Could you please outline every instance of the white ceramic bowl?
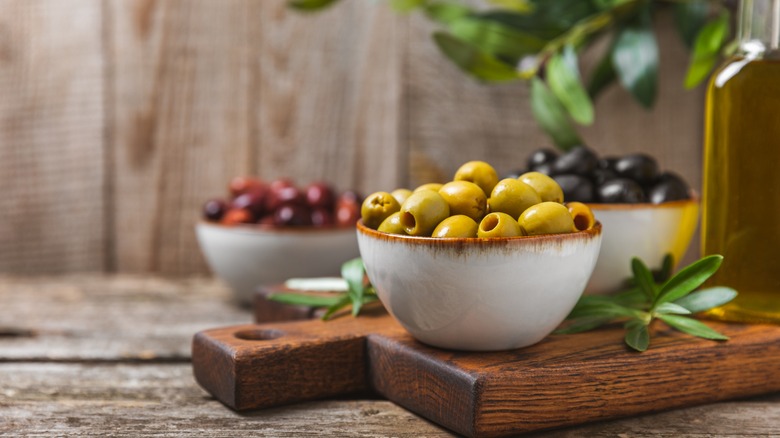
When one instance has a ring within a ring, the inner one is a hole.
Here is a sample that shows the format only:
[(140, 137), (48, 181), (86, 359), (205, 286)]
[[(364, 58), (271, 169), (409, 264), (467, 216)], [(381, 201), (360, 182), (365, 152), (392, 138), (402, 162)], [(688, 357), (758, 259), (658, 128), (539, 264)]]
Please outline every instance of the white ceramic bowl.
[(624, 288), (626, 280), (632, 276), (630, 262), (632, 257), (639, 257), (652, 269), (660, 269), (664, 257), (667, 253), (672, 254), (675, 264), (679, 262), (686, 252), (697, 225), (699, 206), (698, 200), (695, 196), (688, 200), (674, 201), (661, 204), (588, 204), (597, 220), (603, 224), (603, 240), (599, 257), (594, 272), (586, 289), (586, 294), (607, 294), (617, 292)]
[(304, 229), (282, 228), (266, 228), (258, 226), (228, 226), (212, 223), (202, 222), (196, 225), (197, 237), (201, 248), (212, 271), (229, 284), (239, 302), (246, 304), (251, 302), (254, 292), (259, 285), (281, 283), (290, 278), (295, 277), (339, 276), (342, 263), (359, 255), (354, 228), (308, 228)]
[(383, 304), (396, 320), (421, 342), (442, 348), (475, 351), (492, 351), (519, 348), (537, 343), (554, 330), (565, 318), (579, 299), (595, 265), (601, 241), (601, 226), (579, 233), (527, 237), (480, 239), (440, 239), (393, 235), (372, 230), (358, 223), (358, 242), (367, 273)]

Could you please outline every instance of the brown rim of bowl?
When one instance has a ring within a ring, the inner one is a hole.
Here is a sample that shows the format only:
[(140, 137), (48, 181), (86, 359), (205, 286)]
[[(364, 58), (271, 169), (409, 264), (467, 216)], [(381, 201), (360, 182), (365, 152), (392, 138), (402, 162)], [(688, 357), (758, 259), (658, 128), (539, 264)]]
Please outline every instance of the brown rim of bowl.
[(344, 226), (336, 226), (336, 225), (321, 227), (308, 226), (296, 227), (278, 227), (267, 224), (241, 224), (229, 225), (200, 219), (196, 225), (202, 225), (234, 231), (238, 231), (252, 233), (275, 234), (308, 234), (323, 233), (339, 231), (349, 231), (354, 232), (355, 227), (350, 225)]
[(503, 244), (510, 241), (523, 241), (539, 243), (543, 243), (547, 241), (557, 241), (563, 239), (591, 239), (600, 235), (602, 230), (602, 225), (597, 220), (591, 229), (569, 233), (539, 235), (535, 236), (495, 237), (487, 238), (441, 238), (414, 236), (391, 234), (375, 230), (367, 227), (363, 224), (361, 219), (356, 223), (358, 233), (363, 234), (379, 239), (390, 241), (424, 243), (430, 243), (434, 242), (438, 245), (445, 245), (449, 244), (455, 246), (462, 245), (467, 242), (470, 244), (481, 245), (490, 245)]
[(691, 198), (687, 199), (666, 202), (658, 204), (650, 203), (621, 204), (615, 203), (583, 203), (593, 210), (636, 210), (652, 208), (675, 208), (687, 205), (688, 204), (695, 204), (699, 203), (700, 199), (698, 195), (695, 191), (691, 190), (690, 193)]

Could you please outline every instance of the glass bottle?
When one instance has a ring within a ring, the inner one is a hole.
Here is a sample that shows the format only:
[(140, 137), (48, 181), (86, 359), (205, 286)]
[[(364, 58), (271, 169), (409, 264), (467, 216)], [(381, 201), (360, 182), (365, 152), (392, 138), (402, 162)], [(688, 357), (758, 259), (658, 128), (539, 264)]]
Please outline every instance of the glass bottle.
[(702, 254), (724, 254), (724, 263), (708, 284), (734, 287), (740, 295), (730, 304), (710, 312), (711, 317), (731, 321), (780, 323), (780, 0), (742, 0), (738, 24), (739, 50), (736, 56), (725, 63), (713, 76), (708, 87), (705, 121), (702, 227)]

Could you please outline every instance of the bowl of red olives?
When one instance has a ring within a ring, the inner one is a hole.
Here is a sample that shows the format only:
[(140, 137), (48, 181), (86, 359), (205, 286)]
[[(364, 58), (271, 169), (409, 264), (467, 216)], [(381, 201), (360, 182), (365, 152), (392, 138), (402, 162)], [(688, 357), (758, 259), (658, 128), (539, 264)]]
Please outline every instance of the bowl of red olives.
[(553, 178), (562, 188), (565, 200), (584, 203), (592, 209), (597, 220), (603, 224), (604, 234), (600, 256), (585, 293), (602, 294), (617, 292), (624, 288), (626, 279), (631, 277), (630, 259), (638, 256), (653, 270), (661, 269), (665, 255), (670, 254), (675, 263), (680, 261), (686, 252), (697, 226), (699, 205), (698, 198), (683, 178), (674, 172), (663, 171), (656, 160), (647, 154), (635, 153), (617, 157), (600, 157), (590, 148), (579, 146), (561, 154), (549, 149), (538, 149), (528, 157), (525, 169), (512, 174), (530, 171), (540, 172)]
[(366, 197), (361, 207), (361, 219), (358, 223), (358, 243), (368, 277), (388, 312), (419, 341), (440, 348), (470, 351), (493, 351), (520, 348), (539, 342), (562, 322), (582, 294), (597, 260), (601, 239), (601, 225), (596, 222), (590, 209), (582, 203), (563, 204), (562, 190), (552, 178), (537, 172), (500, 180), (494, 169), (486, 162), (474, 161), (460, 166), (452, 181), (442, 184), (426, 184), (414, 190), (400, 189), (389, 192), (377, 192)]
[(280, 283), (292, 277), (339, 276), (341, 263), (359, 256), (354, 228), (360, 214), (361, 196), (352, 190), (339, 193), (329, 184), (317, 181), (301, 188), (288, 179), (280, 179), (268, 182), (252, 177), (240, 177), (230, 181), (228, 198), (208, 200), (203, 207), (203, 220), (196, 225), (197, 237), (202, 251), (212, 271), (229, 285), (240, 304), (251, 303), (255, 290), (259, 285)]

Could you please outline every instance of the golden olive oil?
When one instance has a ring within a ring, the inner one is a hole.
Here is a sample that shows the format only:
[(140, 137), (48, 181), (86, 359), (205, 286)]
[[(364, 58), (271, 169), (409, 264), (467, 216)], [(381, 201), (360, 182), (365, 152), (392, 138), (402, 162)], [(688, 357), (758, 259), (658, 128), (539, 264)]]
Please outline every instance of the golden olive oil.
[(702, 254), (724, 254), (723, 265), (707, 284), (733, 287), (740, 294), (732, 303), (710, 312), (711, 317), (732, 321), (780, 323), (780, 62), (765, 54), (762, 58), (740, 57), (729, 61), (714, 74), (709, 85), (706, 104), (702, 233)]

